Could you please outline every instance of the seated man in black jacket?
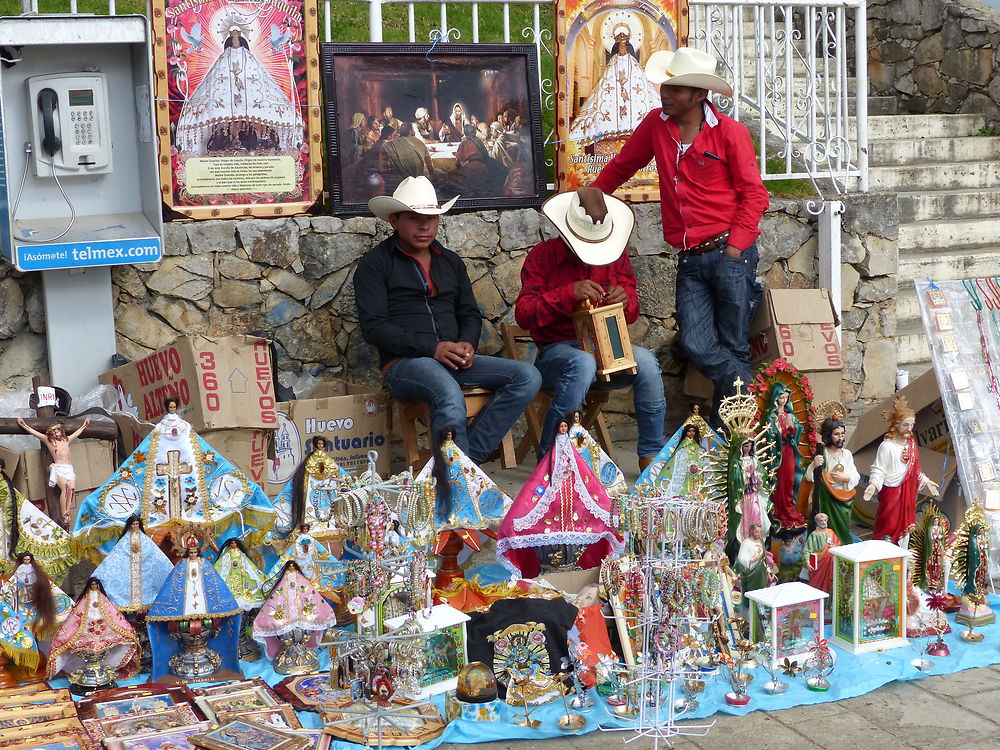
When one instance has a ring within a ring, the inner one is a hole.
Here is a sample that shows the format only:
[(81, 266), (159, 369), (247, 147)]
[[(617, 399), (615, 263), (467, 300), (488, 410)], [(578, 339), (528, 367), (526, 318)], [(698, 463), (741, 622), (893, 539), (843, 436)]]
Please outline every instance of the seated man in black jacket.
[[(475, 354), (483, 321), (462, 259), (435, 241), (441, 215), (453, 205), (457, 197), (439, 206), (433, 184), (425, 177), (411, 177), (402, 181), (392, 197), (378, 195), (369, 202), (370, 211), (391, 224), (395, 234), (363, 255), (355, 272), (354, 283), (359, 323), (365, 341), (379, 349), (381, 371), (394, 398), (402, 402), (420, 401), (429, 404), (432, 435), (447, 427), (454, 427), (454, 442), (477, 463), (484, 462), (535, 395), (542, 381), (537, 369), (528, 363)], [(468, 427), (462, 386), (482, 387), (496, 393)]]

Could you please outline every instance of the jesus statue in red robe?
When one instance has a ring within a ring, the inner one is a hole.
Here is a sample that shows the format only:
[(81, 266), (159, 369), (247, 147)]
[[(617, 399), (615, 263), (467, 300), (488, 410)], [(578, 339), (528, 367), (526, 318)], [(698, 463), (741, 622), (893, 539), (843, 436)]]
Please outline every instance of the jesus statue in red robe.
[(883, 417), (890, 425), (877, 451), (875, 460), (871, 468), (869, 483), (863, 498), (868, 502), (878, 491), (878, 506), (872, 538), (886, 540), (897, 544), (915, 529), (916, 500), (919, 490), (927, 490), (933, 497), (938, 497), (938, 485), (933, 482), (922, 472), (916, 440), (913, 435), (916, 414), (908, 406), (905, 397), (897, 397), (894, 401), (892, 412), (884, 412)]

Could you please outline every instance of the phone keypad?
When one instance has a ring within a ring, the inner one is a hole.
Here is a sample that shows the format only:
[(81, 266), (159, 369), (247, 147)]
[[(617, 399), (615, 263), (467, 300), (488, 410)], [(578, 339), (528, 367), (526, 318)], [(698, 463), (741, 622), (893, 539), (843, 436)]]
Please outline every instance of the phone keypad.
[(74, 130), (74, 143), (78, 146), (93, 146), (96, 141), (95, 134), (97, 129), (96, 114), (93, 108), (74, 108), (70, 114), (70, 119), (73, 124)]

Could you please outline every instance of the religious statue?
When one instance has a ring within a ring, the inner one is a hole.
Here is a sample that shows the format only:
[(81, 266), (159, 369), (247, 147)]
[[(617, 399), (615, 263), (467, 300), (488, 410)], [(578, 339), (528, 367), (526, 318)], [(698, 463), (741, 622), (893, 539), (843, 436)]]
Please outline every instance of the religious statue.
[(750, 527), (748, 536), (741, 542), (739, 552), (734, 568), (740, 577), (741, 585), (741, 591), (745, 601), (746, 593), (767, 587), (770, 581), (775, 574), (773, 559), (770, 552), (766, 552), (763, 544), (762, 527), (758, 524), (754, 524)]
[(574, 447), (569, 434), (571, 418), (559, 422), (552, 450), (545, 454), (522, 488), (500, 525), (497, 540), (497, 556), (500, 563), (523, 578), (533, 578), (543, 570), (584, 569), (598, 566), (606, 556), (623, 552), (624, 541), (616, 531), (612, 515), (612, 500), (603, 485)]
[(90, 577), (79, 599), (53, 640), (47, 668), (47, 678), (51, 680), (61, 672), (67, 675), (73, 692), (81, 694), (96, 690), (116, 687), (116, 680), (130, 679), (140, 671), (140, 646), (137, 633), (107, 597), (98, 578)]
[(813, 587), (832, 594), (833, 580), (833, 566), (834, 560), (831, 550), (842, 543), (837, 533), (829, 526), (827, 513), (816, 513), (815, 519), (815, 528), (808, 536), (805, 543), (805, 553), (809, 556), (808, 560), (809, 582)]
[(153, 656), (151, 679), (154, 683), (170, 673), (184, 680), (203, 681), (224, 675), (241, 675), (237, 653), (237, 644), (241, 610), (226, 584), (212, 566), (200, 554), (201, 539), (198, 534), (208, 536), (202, 529), (186, 528), (179, 534), (184, 556), (176, 565), (147, 613), (147, 620)]
[(918, 521), (915, 530), (909, 540), (909, 549), (912, 555), (909, 569), (914, 585), (929, 594), (938, 595), (946, 594), (946, 580), (945, 571), (948, 548), (950, 525), (948, 518), (939, 509), (935, 503), (931, 502)]
[(267, 656), (274, 661), (274, 670), (280, 674), (301, 674), (319, 671), (319, 662), (314, 649), (323, 633), (335, 624), (335, 617), (332, 609), (298, 567), (294, 561), (289, 561), (285, 565), (253, 623), (253, 636), (265, 649)]
[[(414, 479), (415, 486), (432, 483), (434, 502), (432, 514), (419, 511), (404, 504), (401, 520), (408, 528), (417, 531), (423, 525), (421, 516), (426, 516), (434, 532), (483, 530), (497, 526), (512, 501), (454, 442), (454, 430), (445, 427), (435, 442), (435, 453)], [(474, 538), (465, 540), (476, 550), (480, 547)]]
[(805, 474), (804, 481), (813, 484), (814, 507), (828, 518), (830, 528), (842, 544), (850, 544), (853, 539), (850, 529), (850, 519), (856, 487), (860, 480), (860, 474), (855, 466), (852, 453), (845, 448), (845, 426), (840, 411), (833, 411), (830, 416), (822, 422), (820, 430), (823, 448), (816, 453)]
[(726, 504), (728, 524), (725, 539), (725, 548), (730, 561), (735, 561), (742, 542), (749, 537), (750, 526), (755, 523), (761, 527), (761, 539), (766, 539), (770, 531), (768, 504), (775, 472), (773, 466), (775, 458), (767, 427), (758, 422), (759, 407), (755, 398), (744, 391), (742, 379), (734, 381), (735, 393), (722, 399), (719, 408), (719, 416), (725, 428), (717, 434), (717, 441), (709, 455), (709, 464), (703, 472), (705, 498)]
[(90, 419), (85, 419), (82, 425), (68, 436), (61, 424), (55, 424), (48, 428), (44, 434), (32, 429), (22, 418), (17, 418), (18, 426), (39, 440), (48, 450), (53, 460), (49, 470), (48, 487), (60, 487), (60, 506), (63, 524), (68, 526), (70, 522), (70, 510), (75, 494), (75, 473), (71, 459), (70, 444), (77, 439), (90, 423)]
[(689, 414), (682, 424), (694, 426), (701, 437), (700, 441), (703, 448), (708, 449), (710, 441), (710, 436), (714, 435), (714, 430), (709, 426), (702, 413), (703, 407), (701, 403), (697, 402), (691, 402)]
[(267, 583), (265, 587), (274, 585), (288, 561), (294, 561), (300, 570), (310, 581), (316, 589), (333, 598), (337, 596), (334, 592), (343, 582), (343, 569), (338, 554), (342, 554), (343, 548), (335, 542), (328, 543), (336, 546), (336, 553), (332, 547), (319, 541), (312, 536), (310, 527), (305, 523), (287, 548), (277, 559), (266, 572), (265, 576)]
[(803, 474), (803, 467), (799, 447), (804, 427), (795, 414), (790, 388), (781, 382), (775, 382), (770, 389), (765, 419), (773, 446), (774, 464), (776, 468), (776, 481), (771, 496), (773, 513), (782, 530), (802, 529), (807, 523), (796, 506), (799, 487)]
[(661, 449), (651, 462), (640, 474), (635, 486), (652, 485), (662, 489), (666, 495), (683, 497), (691, 494), (698, 489), (700, 481), (700, 472), (707, 464), (708, 453), (705, 449), (706, 441), (699, 425), (692, 421), (686, 421), (682, 426)]
[(989, 573), (990, 531), (983, 508), (977, 501), (966, 511), (965, 518), (948, 550), (948, 555), (952, 558), (951, 576), (962, 588), (962, 607), (956, 615), (956, 622), (971, 626), (979, 626), (994, 623), (997, 617), (985, 600), (991, 589), (991, 582)]
[(577, 410), (572, 412), (572, 420), (569, 431), (570, 438), (576, 449), (584, 458), (592, 472), (597, 475), (610, 495), (621, 495), (629, 493), (625, 476), (595, 438), (582, 426), (582, 413)]
[(168, 558), (145, 532), (141, 516), (135, 515), (128, 519), (118, 541), (92, 575), (99, 580), (107, 597), (118, 610), (128, 613), (144, 613), (153, 602), (173, 568)]
[(38, 564), (46, 574), (59, 581), (75, 562), (69, 534), (54, 521), (39, 510), (13, 487), (5, 473), (6, 465), (0, 457), (0, 575), (9, 575), (14, 569), (13, 559), (16, 553), (28, 551), (33, 554)]
[(261, 489), (199, 436), (178, 413), (179, 399), (172, 397), (165, 400), (165, 416), (129, 457), (107, 481), (84, 499), (72, 534), (77, 546), (96, 563), (111, 550), (127, 518), (139, 514), (153, 538), (158, 543), (175, 529), (194, 524), (208, 529), (219, 539), (238, 536), (254, 547), (260, 543), (275, 517), (274, 507)]
[(254, 562), (240, 540), (236, 538), (230, 538), (225, 543), (217, 558), (214, 567), (229, 588), (243, 613), (240, 629), (239, 658), (244, 661), (255, 661), (260, 655), (255, 643), (247, 636), (252, 620), (252, 612), (263, 604), (266, 579), (264, 575)]
[(869, 474), (869, 483), (864, 493), (864, 500), (869, 501), (878, 492), (878, 506), (872, 538), (885, 540), (897, 544), (915, 529), (916, 504), (918, 492), (925, 489), (936, 498), (938, 494), (938, 485), (929, 479), (921, 470), (918, 446), (912, 431), (915, 423), (915, 413), (907, 405), (905, 397), (900, 396), (895, 399), (892, 412), (883, 412), (883, 419), (889, 423), (889, 428), (880, 444)]

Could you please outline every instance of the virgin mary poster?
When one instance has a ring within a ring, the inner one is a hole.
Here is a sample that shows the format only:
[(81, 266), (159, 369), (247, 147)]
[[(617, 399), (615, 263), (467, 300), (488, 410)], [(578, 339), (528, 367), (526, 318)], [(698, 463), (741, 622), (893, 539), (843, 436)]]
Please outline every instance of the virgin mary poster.
[(226, 0), (154, 0), (153, 7), (161, 191), (165, 203), (181, 218), (216, 218), (288, 215), (306, 212), (322, 192), (317, 43), (317, 13), (315, 0), (260, 0), (251, 3)]
[[(618, 153), (634, 129), (650, 111), (660, 106), (659, 90), (645, 76), (643, 68), (650, 55), (661, 50), (672, 50), (687, 44), (687, 0), (557, 0), (557, 76), (558, 94), (556, 118), (557, 148), (557, 188), (561, 193), (593, 182), (606, 163)], [(635, 203), (660, 199), (655, 162), (651, 161), (620, 188), (616, 196)]]

